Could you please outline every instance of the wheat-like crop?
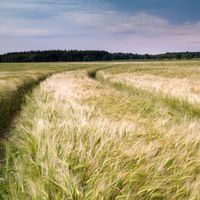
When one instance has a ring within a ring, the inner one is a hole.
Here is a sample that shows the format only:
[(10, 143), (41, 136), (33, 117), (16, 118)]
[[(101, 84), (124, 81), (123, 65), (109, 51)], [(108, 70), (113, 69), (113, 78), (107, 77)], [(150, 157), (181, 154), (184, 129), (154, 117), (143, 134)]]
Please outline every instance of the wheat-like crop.
[(200, 129), (199, 118), (173, 109), (159, 98), (142, 90), (131, 88), (132, 93), (122, 84), (117, 88), (109, 83), (110, 79), (104, 73), (100, 73), (97, 78), (105, 83), (89, 79), (85, 70), (54, 75), (46, 80), (30, 95), (26, 96), (26, 103), (12, 130), (12, 135), (6, 145), (6, 164), (1, 181), (2, 185), (1, 192), (3, 198), (8, 199), (106, 199), (188, 199), (192, 200), (199, 199), (200, 193), (199, 159)]

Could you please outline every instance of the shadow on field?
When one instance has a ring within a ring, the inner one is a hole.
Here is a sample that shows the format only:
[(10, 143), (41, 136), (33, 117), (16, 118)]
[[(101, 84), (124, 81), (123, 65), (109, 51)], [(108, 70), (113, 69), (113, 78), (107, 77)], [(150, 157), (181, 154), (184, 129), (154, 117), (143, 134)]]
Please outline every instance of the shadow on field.
[(110, 67), (106, 66), (108, 67), (102, 67), (104, 68), (101, 67), (94, 70), (88, 71), (88, 76), (93, 79), (96, 80), (96, 76), (97, 72), (103, 70), (111, 68), (113, 68), (113, 66), (108, 66)]
[(47, 74), (42, 76), (36, 80), (31, 80), (25, 83), (17, 89), (17, 91), (10, 92), (6, 94), (0, 98), (0, 164), (2, 163), (4, 155), (5, 155), (4, 143), (9, 136), (9, 131), (12, 123), (16, 116), (21, 110), (21, 108), (24, 102), (24, 99), (25, 95), (32, 91), (39, 83), (47, 78), (51, 74)]
[(6, 137), (8, 132), (9, 132), (9, 128), (13, 120), (18, 113), (21, 109), (21, 106), (24, 102), (24, 97), (27, 93), (31, 92), (34, 88), (36, 86), (42, 81), (46, 79), (49, 75), (48, 75), (40, 77), (38, 80), (33, 80), (29, 81), (17, 89), (17, 91), (14, 91), (9, 93), (2, 98), (0, 98), (0, 139), (2, 139)]

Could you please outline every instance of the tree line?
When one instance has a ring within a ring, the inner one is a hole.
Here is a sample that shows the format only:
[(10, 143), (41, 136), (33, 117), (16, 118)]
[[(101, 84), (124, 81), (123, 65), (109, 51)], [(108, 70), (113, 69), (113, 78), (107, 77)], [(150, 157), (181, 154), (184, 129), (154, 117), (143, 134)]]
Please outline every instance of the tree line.
[(0, 62), (56, 62), (61, 61), (59, 62), (66, 61), (101, 61), (122, 60), (157, 60), (170, 59), (168, 60), (175, 59), (179, 60), (182, 59), (191, 59), (200, 58), (200, 52), (183, 52), (167, 53), (154, 55), (146, 54), (140, 55), (142, 54), (124, 53), (112, 53), (105, 51), (99, 51), (69, 50), (48, 50), (46, 51), (36, 51), (18, 52), (8, 53), (1, 55), (0, 56)]

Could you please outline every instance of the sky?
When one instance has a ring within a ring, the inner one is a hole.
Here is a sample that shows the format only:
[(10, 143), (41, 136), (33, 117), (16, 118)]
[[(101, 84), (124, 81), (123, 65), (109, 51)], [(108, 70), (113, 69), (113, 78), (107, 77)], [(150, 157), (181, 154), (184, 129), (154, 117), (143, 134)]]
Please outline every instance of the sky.
[(96, 50), (106, 50), (112, 52), (148, 53), (153, 54), (180, 51), (200, 51), (200, 0), (0, 0), (0, 54), (10, 52), (36, 50), (63, 49)]

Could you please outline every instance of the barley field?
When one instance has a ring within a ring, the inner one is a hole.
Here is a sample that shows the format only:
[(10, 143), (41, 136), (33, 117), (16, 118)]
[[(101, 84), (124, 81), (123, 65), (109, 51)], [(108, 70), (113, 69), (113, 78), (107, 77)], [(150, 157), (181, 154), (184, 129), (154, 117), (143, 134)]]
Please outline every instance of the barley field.
[(0, 64), (0, 116), (1, 138), (0, 199), (25, 200), (109, 200), (200, 200), (200, 194), (200, 60), (192, 61), (118, 62), (87, 63), (5, 64)]

